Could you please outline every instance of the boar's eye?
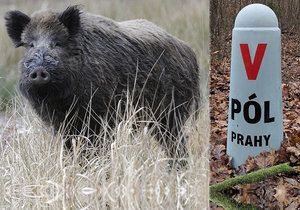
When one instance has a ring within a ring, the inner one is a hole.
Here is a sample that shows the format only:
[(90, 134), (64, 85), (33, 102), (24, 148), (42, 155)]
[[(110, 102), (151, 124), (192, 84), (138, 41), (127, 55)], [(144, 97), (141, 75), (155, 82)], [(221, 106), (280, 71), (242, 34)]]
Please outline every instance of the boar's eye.
[(52, 41), (50, 45), (51, 48), (54, 49), (52, 48), (62, 47), (62, 43), (58, 41)]
[(56, 47), (62, 47), (62, 46), (61, 42), (57, 42), (53, 45)]
[(30, 48), (33, 48), (35, 46), (33, 42), (32, 41), (29, 45)]

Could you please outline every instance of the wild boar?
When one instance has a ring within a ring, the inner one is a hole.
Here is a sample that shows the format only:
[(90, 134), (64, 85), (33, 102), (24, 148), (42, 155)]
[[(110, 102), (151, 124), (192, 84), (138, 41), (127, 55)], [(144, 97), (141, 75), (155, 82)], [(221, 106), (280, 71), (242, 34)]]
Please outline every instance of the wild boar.
[[(77, 6), (71, 6), (62, 12), (56, 12), (49, 10), (34, 13), (31, 17), (19, 11), (8, 11), (5, 17), (8, 34), (16, 47), (25, 47), (25, 53), (19, 64), (21, 75), (19, 87), (22, 94), (27, 98), (34, 109), (40, 117), (57, 131), (63, 123), (68, 124), (72, 119), (72, 126), (68, 129), (68, 134), (79, 134), (86, 124), (89, 128), (88, 137), (92, 139), (93, 134), (97, 135), (101, 130), (101, 120), (106, 119), (112, 127), (117, 117), (116, 109), (124, 109), (129, 90), (134, 106), (146, 108), (151, 111), (161, 125), (161, 133), (167, 133), (165, 137), (158, 135), (158, 141), (162, 144), (170, 157), (186, 156), (185, 139), (182, 135), (182, 126), (191, 113), (198, 107), (200, 95), (199, 84), (199, 69), (195, 53), (182, 41), (169, 34), (155, 24), (143, 19), (118, 22), (102, 16), (94, 15), (84, 12)], [(87, 124), (84, 121), (88, 109), (91, 115)]]

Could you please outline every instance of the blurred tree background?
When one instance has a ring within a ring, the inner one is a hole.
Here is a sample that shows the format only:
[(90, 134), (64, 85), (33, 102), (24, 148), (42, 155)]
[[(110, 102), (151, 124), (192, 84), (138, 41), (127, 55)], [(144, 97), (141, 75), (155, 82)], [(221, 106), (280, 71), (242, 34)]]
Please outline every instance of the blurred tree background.
[(239, 11), (244, 7), (250, 4), (255, 3), (261, 3), (266, 5), (270, 7), (276, 14), (278, 18), (279, 22), (279, 26), (281, 29), (283, 34), (288, 33), (296, 33), (300, 31), (300, 0), (210, 0), (210, 25), (211, 47), (211, 53), (221, 50), (221, 52), (217, 54), (222, 57), (228, 53), (230, 53), (230, 47), (225, 45), (231, 40), (231, 34), (234, 24), (235, 18)]

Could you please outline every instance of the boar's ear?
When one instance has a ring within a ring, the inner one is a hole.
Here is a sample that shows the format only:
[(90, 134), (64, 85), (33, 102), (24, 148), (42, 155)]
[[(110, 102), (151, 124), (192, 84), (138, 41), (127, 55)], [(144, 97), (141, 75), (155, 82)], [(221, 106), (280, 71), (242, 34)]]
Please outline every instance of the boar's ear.
[(78, 31), (80, 28), (80, 17), (81, 11), (79, 8), (79, 6), (75, 5), (76, 6), (71, 6), (69, 7), (63, 12), (59, 15), (59, 21), (64, 24), (65, 27), (67, 28), (70, 35), (71, 36), (75, 35)]
[(21, 36), (25, 27), (30, 21), (30, 17), (23, 13), (19, 11), (10, 11), (5, 14), (6, 25), (7, 31), (9, 36), (12, 40), (16, 47), (18, 47), (22, 45)]

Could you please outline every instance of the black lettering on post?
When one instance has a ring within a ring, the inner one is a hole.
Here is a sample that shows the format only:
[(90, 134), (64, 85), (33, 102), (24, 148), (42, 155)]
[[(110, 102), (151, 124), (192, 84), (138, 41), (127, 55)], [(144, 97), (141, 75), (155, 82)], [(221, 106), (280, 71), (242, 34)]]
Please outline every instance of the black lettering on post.
[(237, 144), (244, 145), (243, 140), (244, 139), (243, 135), (238, 133), (237, 136)]
[(265, 134), (264, 137), (266, 145), (267, 147), (269, 144), (268, 145), (269, 141), (271, 135), (266, 136)]
[(259, 143), (259, 147), (263, 146), (262, 145), (262, 136), (254, 136), (254, 145), (256, 148), (258, 143)]
[(236, 133), (232, 131), (232, 135), (230, 136), (232, 136), (231, 140), (233, 143), (234, 139), (236, 139)]
[[(249, 101), (247, 102), (244, 104), (244, 108), (243, 111), (244, 117), (247, 123), (254, 124), (259, 122), (261, 118), (261, 109), (260, 104), (255, 101), (250, 101), (251, 100), (257, 97), (255, 93), (250, 96), (249, 97)], [(250, 118), (250, 111), (249, 113), (250, 106), (253, 106), (254, 108), (254, 117), (252, 118)]]
[(235, 113), (239, 113), (241, 110), (241, 104), (239, 100), (235, 99), (232, 98), (231, 103), (231, 119), (234, 120), (234, 115)]
[(252, 140), (250, 135), (247, 135), (245, 143), (245, 146), (249, 146), (248, 145), (252, 147), (253, 147), (253, 145)]
[(265, 101), (264, 104), (264, 110), (265, 108), (264, 115), (264, 122), (267, 123), (273, 122), (275, 121), (275, 117), (270, 117), (270, 101)]

